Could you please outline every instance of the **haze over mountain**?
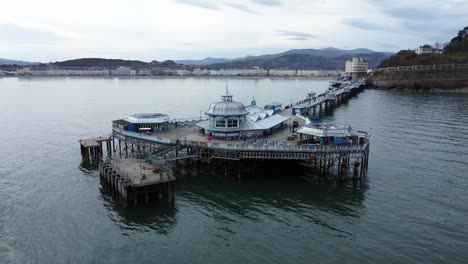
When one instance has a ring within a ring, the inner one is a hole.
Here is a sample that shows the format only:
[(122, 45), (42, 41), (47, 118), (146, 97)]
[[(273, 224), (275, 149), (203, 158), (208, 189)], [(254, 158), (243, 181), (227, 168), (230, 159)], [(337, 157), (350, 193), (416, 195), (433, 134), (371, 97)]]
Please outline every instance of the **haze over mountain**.
[(211, 64), (228, 62), (232, 61), (232, 59), (220, 58), (216, 58), (209, 57), (199, 60), (176, 60), (177, 63), (187, 65), (207, 65)]
[[(82, 58), (52, 63), (56, 66), (61, 67), (109, 67), (113, 68), (123, 66), (137, 68), (168, 67), (168, 68), (181, 67), (181, 64), (194, 67), (198, 66), (213, 69), (230, 69), (234, 68), (245, 69), (256, 67), (267, 69), (344, 69), (345, 65), (345, 61), (354, 56), (362, 57), (368, 61), (370, 68), (374, 68), (387, 58), (394, 53), (388, 52), (376, 52), (372, 50), (362, 48), (350, 50), (344, 50), (329, 47), (324, 49), (294, 49), (279, 53), (254, 56), (248, 56), (230, 59), (209, 57), (201, 60), (180, 60), (174, 61), (168, 60), (161, 63), (155, 60), (148, 62), (137, 60), (108, 59), (98, 58)], [(1, 59), (0, 64), (4, 61), (8, 64), (13, 64), (25, 66), (38, 63)]]
[(237, 68), (247, 68), (258, 67), (267, 69), (276, 68), (305, 69), (315, 68), (326, 69), (343, 69), (345, 65), (346, 60), (354, 56), (362, 57), (369, 61), (369, 67), (374, 68), (384, 59), (392, 55), (392, 52), (378, 52), (368, 49), (362, 48), (350, 50), (344, 50), (330, 47), (322, 49), (294, 49), (275, 54), (270, 54), (255, 56), (249, 56), (231, 59), (221, 58), (207, 58), (200, 60), (176, 60), (177, 63), (188, 65), (197, 65), (212, 68), (222, 68), (226, 69)]
[(18, 60), (4, 59), (0, 58), (0, 65), (20, 65), (24, 66), (29, 65), (40, 64), (37, 62), (20, 61)]

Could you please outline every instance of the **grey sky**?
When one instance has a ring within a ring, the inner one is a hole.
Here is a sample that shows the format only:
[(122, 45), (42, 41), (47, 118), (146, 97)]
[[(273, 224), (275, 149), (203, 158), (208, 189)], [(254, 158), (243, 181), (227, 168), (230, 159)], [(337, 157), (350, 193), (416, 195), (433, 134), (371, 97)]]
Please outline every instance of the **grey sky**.
[(145, 61), (171, 59), (195, 59), (207, 57), (235, 57), (280, 52), (290, 49), (335, 47), (348, 49), (359, 48), (368, 48), (380, 51), (395, 51), (437, 41), (448, 41), (462, 28), (468, 25), (468, 0), (379, 1), (375, 0), (313, 0), (146, 0), (134, 1), (112, 0), (82, 0), (78, 1), (58, 0), (0, 0), (0, 58), (40, 61), (53, 61), (84, 57), (95, 57), (137, 59)]

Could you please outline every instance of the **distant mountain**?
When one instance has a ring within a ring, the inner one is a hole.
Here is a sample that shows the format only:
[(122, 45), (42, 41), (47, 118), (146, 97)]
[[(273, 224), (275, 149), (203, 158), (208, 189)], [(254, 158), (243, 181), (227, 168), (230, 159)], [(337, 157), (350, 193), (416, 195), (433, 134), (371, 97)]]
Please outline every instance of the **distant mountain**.
[(227, 69), (232, 68), (246, 68), (259, 67), (267, 69), (274, 68), (282, 68), (299, 69), (312, 68), (331, 69), (344, 68), (345, 61), (353, 56), (359, 56), (368, 59), (370, 68), (375, 67), (384, 59), (394, 54), (391, 52), (378, 52), (368, 49), (361, 48), (350, 50), (344, 50), (331, 47), (322, 49), (294, 49), (279, 53), (254, 56), (249, 56), (231, 59), (219, 58), (206, 58), (202, 60), (180, 60), (176, 62), (187, 65), (198, 65), (215, 69), (223, 68)]
[(163, 62), (162, 61), (161, 66), (166, 67), (172, 68), (177, 66), (178, 65), (175, 61), (171, 60), (167, 60)]
[(21, 66), (34, 65), (39, 64), (41, 63), (35, 62), (22, 61), (16, 60), (4, 59), (0, 58), (0, 65), (23, 65)]
[[(350, 50), (343, 50), (330, 47), (322, 49), (294, 49), (279, 53), (256, 56), (249, 56), (231, 59), (209, 57), (201, 60), (176, 60), (178, 61), (167, 60), (161, 63), (155, 60), (151, 62), (145, 62), (137, 60), (110, 59), (96, 58), (83, 58), (52, 63), (52, 65), (60, 67), (95, 67), (114, 68), (123, 66), (133, 68), (149, 68), (156, 67), (179, 68), (191, 68), (182, 65), (200, 66), (213, 69), (247, 68), (260, 67), (266, 69), (309, 69), (313, 68), (324, 69), (344, 69), (346, 60), (354, 56), (362, 57), (368, 61), (370, 68), (375, 68), (383, 60), (394, 54), (389, 52), (376, 52), (372, 50), (362, 48)], [(0, 59), (0, 65), (5, 64), (30, 65), (37, 63)]]
[(158, 66), (160, 62), (154, 61), (150, 63), (134, 60), (111, 59), (95, 58), (80, 58), (82, 59), (77, 59), (58, 62), (52, 63), (55, 65), (61, 67), (122, 67), (120, 66), (127, 67), (137, 68), (144, 67), (151, 67)]
[(342, 55), (334, 57), (328, 57), (306, 54), (288, 54), (277, 57), (268, 58), (258, 58), (241, 61), (234, 61), (209, 65), (207, 67), (214, 69), (231, 69), (235, 68), (242, 69), (246, 69), (255, 67), (259, 67), (265, 69), (321, 69), (344, 69), (346, 60), (347, 60), (355, 56), (361, 57), (368, 61), (370, 68), (375, 68), (383, 60), (389, 56), (385, 53), (375, 52), (373, 53), (358, 53), (350, 55)]
[(231, 61), (230, 59), (220, 58), (214, 58), (209, 57), (199, 60), (177, 60), (175, 61), (179, 64), (188, 65), (206, 65), (218, 63), (222, 63)]
[(376, 52), (369, 49), (358, 48), (360, 49), (347, 50), (343, 50), (331, 47), (327, 48), (321, 49), (295, 49), (289, 50), (285, 52), (274, 54), (263, 55), (257, 56), (248, 56), (248, 57), (233, 59), (236, 60), (240, 60), (263, 59), (269, 59), (291, 54), (297, 54), (317, 56), (328, 58), (331, 58), (343, 55), (369, 54)]

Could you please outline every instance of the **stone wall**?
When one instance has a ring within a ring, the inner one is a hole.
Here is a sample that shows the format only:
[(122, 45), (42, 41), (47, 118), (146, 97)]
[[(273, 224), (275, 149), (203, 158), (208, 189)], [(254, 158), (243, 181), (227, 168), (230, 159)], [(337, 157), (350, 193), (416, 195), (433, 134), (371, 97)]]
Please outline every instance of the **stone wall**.
[(468, 69), (449, 69), (445, 70), (432, 70), (410, 71), (399, 71), (391, 72), (378, 71), (369, 76), (369, 84), (376, 88), (385, 89), (399, 89), (420, 90), (433, 89), (450, 90), (468, 87)]

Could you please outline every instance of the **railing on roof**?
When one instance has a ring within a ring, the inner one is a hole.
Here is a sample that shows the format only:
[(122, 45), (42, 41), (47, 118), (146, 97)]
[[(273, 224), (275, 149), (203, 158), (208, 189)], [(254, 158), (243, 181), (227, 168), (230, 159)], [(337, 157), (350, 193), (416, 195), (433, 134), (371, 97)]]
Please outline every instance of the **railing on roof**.
[(177, 122), (180, 123), (195, 123), (208, 120), (208, 118), (204, 117), (193, 117), (191, 118), (180, 118), (172, 119), (168, 122), (173, 123)]

